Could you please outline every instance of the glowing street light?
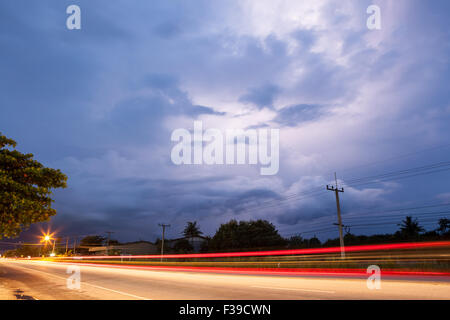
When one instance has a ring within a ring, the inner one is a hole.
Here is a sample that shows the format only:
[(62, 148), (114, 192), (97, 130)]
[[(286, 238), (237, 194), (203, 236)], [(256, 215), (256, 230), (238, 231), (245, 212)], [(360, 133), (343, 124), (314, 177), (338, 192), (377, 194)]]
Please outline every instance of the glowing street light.
[(53, 238), (53, 234), (49, 232), (45, 233), (47, 234), (43, 234), (43, 236), (41, 238), (41, 242), (44, 242), (44, 246), (46, 246), (50, 241), (50, 244), (53, 239), (53, 243), (52, 254), (51, 252), (50, 256), (53, 257), (55, 256), (55, 248), (56, 240), (57, 239)]
[(53, 234), (52, 234), (49, 232), (46, 233), (41, 236), (41, 242), (43, 242), (47, 243), (51, 241), (52, 239), (53, 241)]

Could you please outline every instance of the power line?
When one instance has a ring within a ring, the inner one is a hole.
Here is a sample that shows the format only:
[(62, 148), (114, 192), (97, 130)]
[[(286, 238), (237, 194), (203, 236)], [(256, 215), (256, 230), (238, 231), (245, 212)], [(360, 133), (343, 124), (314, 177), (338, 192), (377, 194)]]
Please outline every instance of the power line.
[[(421, 209), (438, 207), (449, 206), (450, 204), (450, 203), (441, 203), (439, 204), (424, 205), (422, 206), (410, 207), (402, 208), (388, 209), (381, 211), (372, 211), (360, 213), (356, 213), (356, 214), (375, 214), (393, 212), (407, 211)], [(346, 214), (349, 215), (354, 215), (355, 213), (350, 213), (352, 214)]]
[[(436, 219), (436, 217), (444, 217), (445, 215), (443, 214), (449, 214), (450, 212), (450, 211), (442, 211), (438, 212), (428, 212), (412, 214), (405, 215), (410, 216), (414, 218), (418, 218), (420, 222), (425, 220), (422, 219), (424, 219), (431, 218)], [(394, 221), (398, 221), (400, 219), (406, 217), (402, 214), (403, 215), (397, 214), (399, 215), (387, 216), (380, 216), (381, 219), (382, 217), (382, 221), (393, 221), (390, 219), (394, 219)], [(363, 220), (369, 218), (377, 218), (379, 217), (365, 216), (364, 217), (360, 217), (353, 219), (346, 219), (346, 221), (350, 224), (354, 223), (358, 223), (361, 222), (357, 220)], [(331, 220), (326, 220), (328, 221), (323, 221), (311, 224), (307, 224), (307, 226), (311, 227), (312, 226), (322, 226), (328, 224), (332, 225), (333, 221)], [(309, 231), (303, 231), (299, 233), (310, 232), (310, 231)], [(312, 233), (312, 231), (317, 231), (315, 230), (311, 230)], [(291, 233), (294, 234), (296, 233)]]
[[(434, 208), (448, 206), (450, 205), (450, 203), (436, 204), (432, 203), (432, 204), (412, 206), (400, 208), (387, 208), (386, 210), (378, 211), (359, 212), (355, 213), (346, 214), (342, 215), (347, 221), (349, 220), (354, 223), (359, 221), (354, 220), (361, 220), (369, 218), (393, 218), (404, 217), (405, 215), (404, 213), (400, 213), (389, 215), (377, 215), (380, 214), (394, 212), (398, 212), (415, 210), (419, 209)], [(436, 211), (431, 212), (411, 212), (406, 215), (421, 219), (433, 216), (442, 216), (442, 214), (450, 213), (450, 211)], [(319, 217), (318, 220), (325, 218), (328, 220), (323, 221), (319, 221), (311, 223), (306, 223), (306, 226), (310, 227), (313, 226), (322, 226), (328, 224), (332, 225), (333, 221), (328, 219), (330, 217)], [(315, 229), (313, 230), (303, 231), (299, 233), (305, 233), (320, 231), (323, 229)], [(294, 233), (289, 233), (286, 235), (293, 235), (298, 234), (298, 232)], [(355, 216), (356, 214), (360, 215), (359, 217)]]
[[(406, 177), (411, 177), (424, 174), (429, 174), (437, 172), (445, 171), (450, 170), (450, 161), (446, 161), (448, 162), (443, 162), (432, 164), (425, 166), (417, 167), (408, 169), (389, 172), (387, 173), (370, 176), (359, 178), (349, 179), (345, 179), (345, 182), (350, 185), (355, 184), (373, 182), (382, 181), (387, 180), (387, 181), (400, 178), (402, 175)], [(438, 168), (439, 170), (434, 170)], [(444, 168), (440, 169), (439, 168)]]
[[(334, 227), (330, 227), (328, 228), (316, 229), (312, 230), (304, 231), (293, 233), (289, 233), (284, 235), (285, 237), (298, 235), (314, 233), (314, 234), (329, 233), (334, 231), (335, 229)], [(375, 227), (373, 226), (386, 225), (396, 226), (399, 225), (395, 222), (385, 222), (381, 223), (367, 224), (354, 225), (348, 226), (355, 229), (365, 229), (365, 228), (369, 229)], [(433, 220), (421, 220), (423, 221), (419, 221), (423, 226), (436, 225), (437, 221)]]
[[(430, 174), (450, 170), (450, 162), (439, 162), (441, 163), (430, 164), (430, 165), (402, 170), (390, 172), (389, 173), (342, 181), (345, 186), (349, 187), (353, 187), (401, 179)], [(262, 203), (248, 209), (243, 210), (248, 213), (257, 210), (266, 209), (288, 204), (295, 200), (301, 200), (307, 198), (325, 194), (327, 192), (320, 191), (320, 187), (316, 187), (307, 192), (292, 194), (282, 199), (276, 199), (268, 200), (269, 202), (273, 202), (274, 204), (270, 206), (262, 207)], [(428, 171), (431, 169), (441, 168), (442, 167), (449, 167), (443, 169)], [(404, 176), (404, 175), (409, 173), (409, 175)]]
[[(441, 215), (450, 213), (450, 211), (441, 211), (439, 212), (432, 212), (416, 213), (406, 214), (406, 217), (407, 216), (411, 216), (415, 218), (426, 218), (432, 216), (443, 216)], [(397, 214), (395, 215), (373, 216), (357, 217), (351, 218), (347, 218), (346, 221), (351, 221), (363, 219), (372, 218), (382, 218), (380, 219), (404, 217), (405, 215), (403, 214)]]
[(342, 169), (338, 170), (341, 172), (347, 172), (351, 170), (363, 168), (376, 165), (376, 164), (383, 163), (404, 158), (407, 158), (424, 152), (428, 152), (432, 150), (442, 149), (445, 148), (449, 148), (450, 144), (447, 144), (443, 145), (437, 145), (433, 147), (427, 148), (420, 150), (408, 153), (402, 154), (389, 158), (377, 161), (369, 162), (365, 164), (349, 167)]

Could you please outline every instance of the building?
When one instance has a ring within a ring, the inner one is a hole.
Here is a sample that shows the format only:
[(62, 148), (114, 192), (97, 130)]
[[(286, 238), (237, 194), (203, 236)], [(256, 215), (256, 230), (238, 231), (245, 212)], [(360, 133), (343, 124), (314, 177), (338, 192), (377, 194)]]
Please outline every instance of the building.
[(107, 246), (102, 246), (89, 248), (89, 253), (95, 255), (105, 255), (109, 253), (111, 255), (141, 255), (156, 254), (158, 253), (157, 246), (151, 242), (145, 241), (138, 241), (136, 242), (131, 242), (122, 244)]
[(193, 251), (196, 253), (200, 252), (201, 249), (203, 245), (207, 240), (207, 238), (200, 236), (196, 236), (198, 237), (185, 237), (174, 239), (169, 239), (165, 241), (168, 247), (170, 248), (174, 248), (174, 247), (177, 243), (178, 242), (184, 240), (188, 241), (191, 246), (193, 247)]

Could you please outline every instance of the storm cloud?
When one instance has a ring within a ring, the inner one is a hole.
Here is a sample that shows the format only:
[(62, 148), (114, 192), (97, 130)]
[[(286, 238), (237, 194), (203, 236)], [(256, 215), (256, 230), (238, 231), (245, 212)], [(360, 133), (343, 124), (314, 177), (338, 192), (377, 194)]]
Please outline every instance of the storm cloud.
[[(158, 222), (170, 223), (169, 236), (179, 236), (187, 221), (197, 220), (205, 234), (213, 234), (219, 224), (232, 219), (269, 219), (286, 235), (333, 226), (336, 211), (333, 194), (325, 192), (307, 196), (309, 192), (333, 182), (336, 170), (341, 183), (348, 179), (445, 160), (450, 156), (449, 148), (395, 160), (396, 156), (448, 143), (450, 137), (449, 42), (448, 1), (304, 1), (259, 0), (255, 1), (92, 1), (16, 1), (0, 2), (0, 132), (18, 141), (18, 150), (32, 153), (46, 165), (59, 168), (69, 176), (68, 189), (55, 192), (57, 214), (51, 224), (63, 234), (92, 234), (112, 230), (120, 240), (155, 239), (159, 234)], [(206, 129), (280, 128), (280, 172), (275, 177), (261, 177), (256, 166), (176, 166), (170, 161), (171, 133), (176, 128), (192, 129), (194, 120), (202, 120)], [(419, 177), (413, 181), (347, 188), (343, 196), (343, 211), (347, 214), (366, 211), (376, 205), (383, 207), (400, 206), (431, 199), (442, 201), (449, 191), (443, 180), (429, 182), (432, 177)], [(373, 31), (366, 28), (366, 8), (374, 2), (381, 7), (383, 29)], [(66, 6), (75, 3), (81, 7), (82, 30), (66, 30)], [(409, 183), (429, 186), (420, 192), (410, 190)], [(319, 236), (337, 236), (334, 230)]]

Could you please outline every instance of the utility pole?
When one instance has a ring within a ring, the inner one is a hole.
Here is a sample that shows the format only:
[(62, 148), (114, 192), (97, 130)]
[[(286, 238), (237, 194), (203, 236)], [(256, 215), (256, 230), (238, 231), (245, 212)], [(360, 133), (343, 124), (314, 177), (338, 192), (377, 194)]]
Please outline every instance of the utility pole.
[(337, 209), (338, 221), (339, 232), (340, 242), (341, 254), (341, 258), (345, 258), (345, 249), (344, 245), (343, 232), (342, 228), (343, 228), (341, 216), (340, 202), (339, 199), (339, 192), (344, 192), (344, 188), (339, 189), (338, 186), (337, 180), (336, 173), (335, 174), (336, 187), (333, 186), (329, 187), (328, 185), (326, 186), (327, 190), (336, 192), (335, 193)]
[(76, 254), (76, 247), (78, 236), (74, 237), (73, 252), (74, 257)]
[(107, 250), (107, 255), (109, 255), (109, 254), (110, 238), (112, 233), (115, 233), (111, 231), (108, 231), (104, 232), (108, 234)]
[(67, 257), (68, 249), (69, 237), (67, 237), (66, 240), (66, 245), (65, 254)]
[(164, 247), (165, 228), (171, 226), (168, 224), (160, 224), (158, 225), (162, 227), (162, 236), (161, 253), (161, 262), (163, 261)]

